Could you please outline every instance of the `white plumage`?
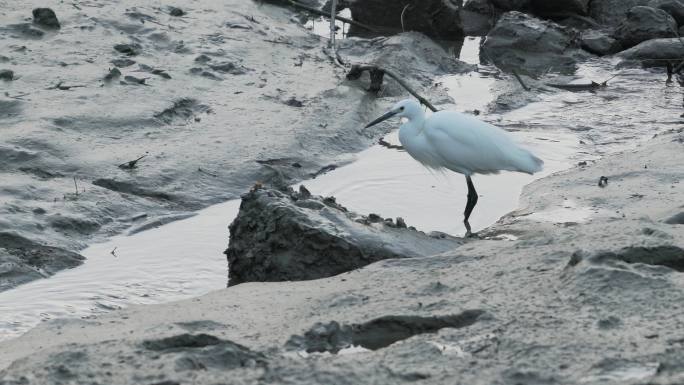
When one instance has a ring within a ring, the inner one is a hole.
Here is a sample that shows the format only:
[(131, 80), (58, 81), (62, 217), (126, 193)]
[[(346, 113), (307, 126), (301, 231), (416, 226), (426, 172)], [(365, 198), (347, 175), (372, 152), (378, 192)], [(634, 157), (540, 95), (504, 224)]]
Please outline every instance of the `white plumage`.
[(453, 111), (439, 111), (426, 118), (424, 111), (416, 101), (406, 99), (398, 103), (388, 112), (365, 127), (369, 127), (393, 116), (408, 119), (400, 127), (399, 138), (404, 149), (416, 160), (431, 169), (447, 169), (466, 175), (468, 187), (468, 201), (464, 215), (467, 235), (471, 234), (468, 219), (478, 199), (470, 176), (474, 174), (495, 174), (502, 170), (521, 172), (532, 174), (542, 170), (543, 161), (528, 151), (520, 147), (512, 141), (506, 131), (468, 115)]

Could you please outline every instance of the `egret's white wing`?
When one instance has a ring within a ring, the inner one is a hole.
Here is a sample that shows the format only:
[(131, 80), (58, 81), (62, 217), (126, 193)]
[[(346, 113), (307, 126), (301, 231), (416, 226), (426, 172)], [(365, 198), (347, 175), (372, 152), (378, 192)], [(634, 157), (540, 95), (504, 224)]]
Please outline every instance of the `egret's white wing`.
[(472, 173), (479, 173), (483, 174), (496, 173), (501, 170), (520, 171), (530, 173), (538, 171), (541, 167), (541, 161), (526, 150), (522, 149), (511, 140), (506, 132), (501, 129), (468, 115), (451, 111), (441, 111), (432, 115), (426, 122), (423, 131), (428, 143), (435, 153), (442, 159), (444, 166), (455, 171), (467, 174)]

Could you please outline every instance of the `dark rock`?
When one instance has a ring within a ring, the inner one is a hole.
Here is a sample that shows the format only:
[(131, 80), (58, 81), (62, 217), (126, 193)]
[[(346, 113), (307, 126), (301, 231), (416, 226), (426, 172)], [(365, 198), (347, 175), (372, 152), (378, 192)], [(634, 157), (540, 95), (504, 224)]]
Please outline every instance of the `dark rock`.
[(155, 75), (156, 75), (165, 79), (169, 79), (173, 78), (165, 71), (160, 69), (154, 69), (150, 72)]
[(192, 74), (201, 76), (205, 78), (218, 81), (223, 80), (222, 78), (209, 71), (206, 71), (200, 68), (192, 68), (190, 71)]
[(213, 64), (208, 67), (214, 70), (222, 73), (226, 73), (234, 75), (241, 75), (245, 74), (250, 70), (245, 67), (239, 64), (231, 62), (223, 62), (225, 63)]
[(684, 212), (679, 212), (681, 213), (676, 214), (669, 218), (664, 221), (665, 223), (670, 224), (680, 224), (680, 225), (684, 224)]
[(380, 317), (364, 323), (349, 325), (341, 325), (337, 322), (333, 321), (327, 324), (317, 323), (302, 336), (292, 336), (285, 345), (288, 350), (303, 350), (310, 353), (315, 352), (326, 352), (337, 353), (341, 350), (353, 346), (360, 346), (372, 350), (377, 350), (419, 334), (435, 333), (444, 328), (460, 328), (467, 327), (475, 323), (485, 312), (481, 310), (468, 310), (452, 315), (423, 317), (410, 315), (393, 315)]
[(530, 0), (530, 7), (535, 13), (542, 14), (556, 15), (565, 14), (579, 14), (584, 15), (588, 14), (588, 7), (591, 0), (556, 0), (552, 1), (546, 0)]
[(627, 50), (621, 52), (617, 55), (627, 62), (635, 61), (648, 66), (665, 66), (668, 59), (684, 57), (684, 47), (679, 38), (671, 38), (667, 39), (656, 39), (645, 41)]
[(133, 60), (128, 58), (119, 58), (121, 59), (117, 59), (111, 60), (111, 63), (120, 68), (125, 68), (130, 66), (136, 63), (137, 62)]
[(616, 26), (625, 20), (628, 12), (633, 7), (641, 5), (647, 5), (651, 0), (591, 0), (589, 6), (589, 15), (599, 23), (611, 26)]
[[(462, 5), (462, 0), (410, 0), (401, 2), (381, 0), (354, 0), (349, 5), (353, 19), (364, 24), (383, 27), (397, 31), (416, 31), (424, 33), (430, 36), (443, 39), (454, 40), (463, 36), (463, 30), (460, 24), (459, 10)], [(407, 5), (409, 6), (404, 13), (402, 30), (402, 13)]]
[[(373, 64), (381, 68), (388, 68), (402, 78), (409, 78), (427, 86), (434, 84), (434, 76), (445, 74), (465, 73), (476, 70), (477, 66), (455, 59), (453, 53), (448, 53), (444, 48), (422, 33), (412, 32), (407, 32), (388, 37), (372, 39), (341, 39), (338, 50), (342, 56), (353, 62)], [(396, 95), (405, 95), (405, 90), (392, 81), (384, 83), (382, 91), (385, 96)], [(421, 71), (416, 71), (415, 68), (421, 68)]]
[(107, 75), (105, 75), (104, 79), (107, 83), (108, 82), (119, 79), (122, 74), (120, 70), (117, 68), (115, 67), (111, 69), (110, 70)]
[(14, 79), (14, 73), (12, 70), (6, 69), (2, 69), (4, 70), (0, 70), (0, 80), (9, 81), (15, 80)]
[(487, 0), (469, 0), (460, 11), (460, 17), (463, 31), (466, 36), (485, 36), (494, 25), (499, 11)]
[(204, 64), (212, 60), (212, 58), (204, 54), (202, 54), (195, 58), (195, 62), (199, 63)]
[(154, 115), (155, 118), (167, 124), (171, 124), (175, 121), (185, 121), (189, 120), (199, 113), (204, 113), (210, 111), (209, 107), (192, 98), (184, 98), (174, 101), (172, 106)]
[(244, 346), (228, 340), (223, 340), (209, 334), (183, 334), (164, 338), (143, 341), (142, 345), (144, 349), (160, 354), (172, 354), (176, 356), (175, 371), (216, 369), (223, 370), (228, 370), (245, 367), (263, 366), (266, 362), (265, 358), (262, 354), (255, 352)]
[(680, 26), (684, 25), (684, 3), (679, 0), (652, 0), (649, 4), (650, 7), (661, 9), (671, 15), (675, 19), (676, 23)]
[(49, 8), (37, 8), (32, 11), (33, 17), (33, 21), (35, 24), (48, 29), (60, 29), (61, 26), (54, 11)]
[(128, 75), (124, 77), (124, 79), (126, 84), (139, 85), (145, 85), (146, 83), (147, 78), (140, 78), (130, 75)]
[(573, 14), (571, 14), (566, 17), (563, 15), (554, 15), (557, 17), (552, 17), (555, 22), (563, 26), (580, 30), (595, 29), (599, 29), (603, 27), (597, 22), (589, 17)]
[(329, 352), (336, 353), (345, 348), (352, 346), (353, 342), (353, 336), (352, 327), (348, 325), (341, 325), (335, 321), (327, 323), (315, 323), (312, 328), (306, 331), (303, 336), (293, 335), (287, 342), (285, 347), (289, 350), (302, 350), (308, 353), (319, 352)]
[(177, 7), (170, 7), (169, 10), (169, 14), (172, 16), (176, 17), (180, 17), (186, 15), (186, 12), (181, 9)]
[(131, 43), (133, 44), (118, 44), (114, 46), (114, 49), (119, 52), (123, 54), (125, 54), (129, 56), (135, 56), (140, 54), (142, 48), (139, 44), (135, 43)]
[(581, 47), (588, 52), (601, 56), (613, 54), (620, 51), (620, 46), (618, 42), (606, 32), (594, 30), (583, 31), (581, 35)]
[(491, 60), (498, 67), (506, 71), (515, 70), (530, 73), (544, 72), (550, 69), (568, 71), (573, 70), (578, 60), (586, 58), (588, 54), (579, 49), (578, 39), (574, 31), (549, 21), (544, 21), (519, 12), (513, 11), (502, 16), (488, 35), (482, 48), (483, 58)]
[(508, 11), (521, 10), (525, 9), (529, 4), (531, 0), (490, 0), (491, 3), (498, 8), (504, 11)]
[(666, 12), (660, 9), (643, 6), (638, 6), (629, 10), (626, 20), (621, 23), (616, 29), (614, 35), (616, 39), (623, 49), (632, 47), (644, 41), (661, 38), (675, 37), (677, 33), (677, 26), (675, 20)]
[[(360, 217), (349, 212), (334, 201), (298, 193), (290, 188), (282, 190), (260, 188), (244, 195), (238, 215), (230, 226), (230, 243), (226, 253), (229, 265), (229, 286), (245, 282), (260, 281), (306, 280), (327, 277), (356, 269), (382, 259), (431, 255), (451, 249), (461, 243), (461, 239), (434, 240), (420, 232), (388, 227), (382, 222), (370, 225), (355, 222)], [(317, 202), (317, 205), (300, 205), (306, 201)]]
[(292, 97), (285, 101), (284, 100), (284, 104), (288, 106), (295, 107), (303, 107), (304, 105), (304, 103), (294, 97)]
[(145, 349), (157, 351), (162, 351), (171, 349), (188, 348), (200, 348), (212, 345), (216, 345), (220, 343), (220, 339), (214, 336), (206, 334), (199, 334), (195, 335), (191, 334), (183, 334), (160, 339), (151, 340), (147, 340), (142, 343)]

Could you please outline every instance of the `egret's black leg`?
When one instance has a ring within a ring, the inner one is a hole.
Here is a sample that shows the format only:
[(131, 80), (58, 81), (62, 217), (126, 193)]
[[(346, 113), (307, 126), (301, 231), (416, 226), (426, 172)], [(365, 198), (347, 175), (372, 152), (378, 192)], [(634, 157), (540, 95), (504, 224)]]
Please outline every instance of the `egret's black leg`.
[(472, 236), (471, 227), (469, 223), (469, 218), (478, 200), (478, 195), (473, 184), (472, 180), (470, 176), (466, 175), (466, 179), (468, 188), (467, 202), (464, 214), (464, 224), (466, 228), (467, 232), (466, 233), (466, 237)]

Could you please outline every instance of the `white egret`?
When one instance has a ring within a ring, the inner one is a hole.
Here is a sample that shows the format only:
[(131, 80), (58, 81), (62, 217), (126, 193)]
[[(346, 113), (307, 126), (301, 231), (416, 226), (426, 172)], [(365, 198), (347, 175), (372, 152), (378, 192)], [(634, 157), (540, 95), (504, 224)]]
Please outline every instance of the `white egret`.
[(521, 172), (532, 174), (542, 170), (543, 161), (528, 151), (515, 144), (506, 131), (468, 115), (453, 111), (439, 111), (426, 118), (424, 111), (416, 101), (408, 99), (395, 104), (390, 111), (368, 124), (366, 128), (370, 127), (392, 117), (406, 118), (399, 131), (399, 140), (406, 151), (415, 159), (428, 168), (438, 170), (446, 169), (465, 175), (468, 188), (467, 202), (464, 214), (464, 223), (467, 231), (466, 236), (472, 235), (469, 217), (478, 200), (478, 196), (471, 178), (472, 174), (496, 174), (503, 170)]

